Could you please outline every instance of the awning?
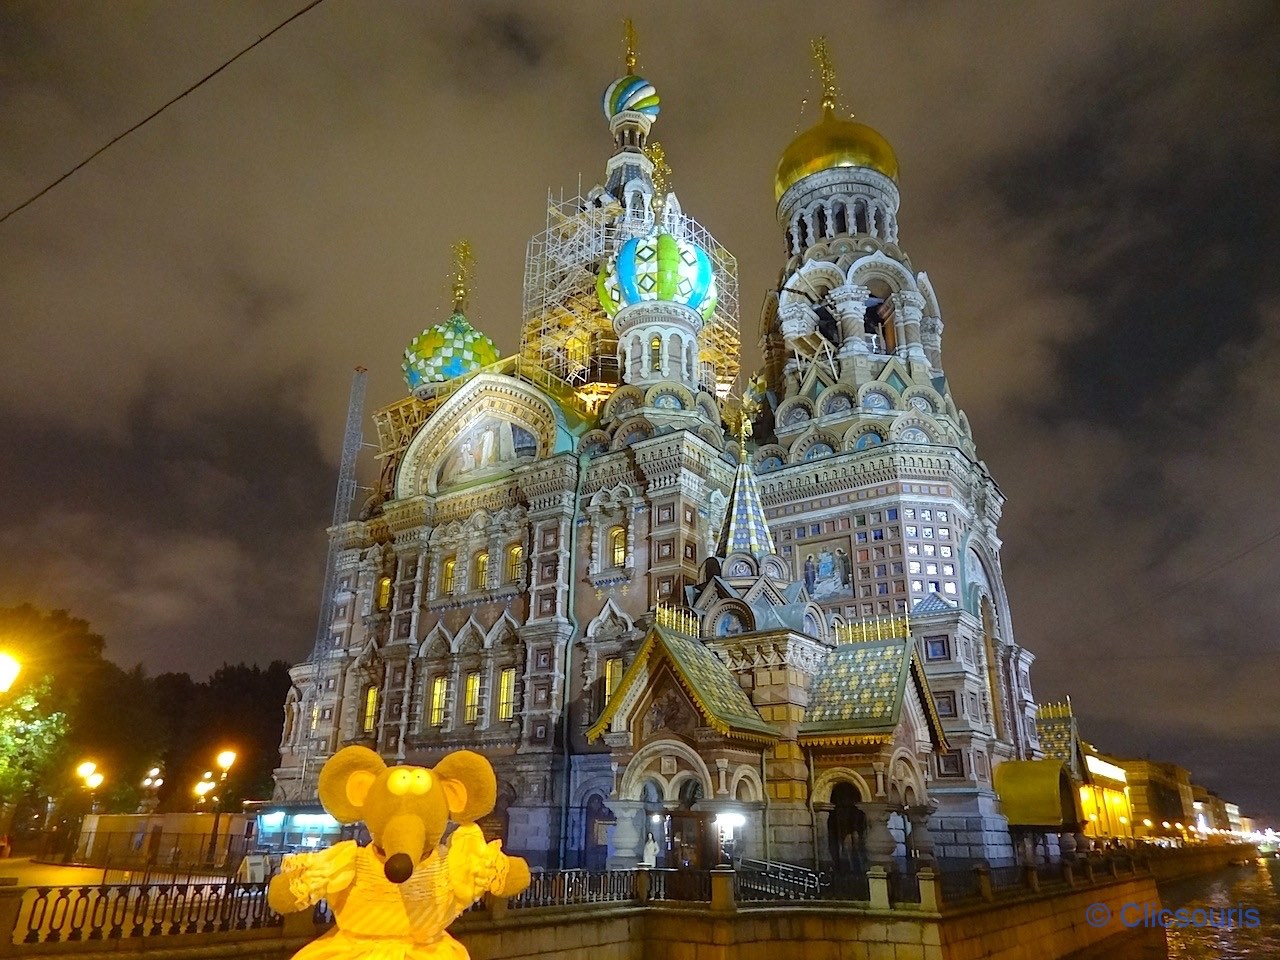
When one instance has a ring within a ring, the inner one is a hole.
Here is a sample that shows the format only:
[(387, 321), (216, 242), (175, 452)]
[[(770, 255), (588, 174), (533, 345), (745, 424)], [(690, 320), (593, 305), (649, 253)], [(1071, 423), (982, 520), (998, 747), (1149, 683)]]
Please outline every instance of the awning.
[(1025, 761), (1006, 761), (996, 766), (994, 773), (994, 787), (1000, 798), (1003, 812), (1011, 826), (1061, 829), (1065, 826), (1075, 827), (1079, 821), (1074, 790), (1065, 765), (1062, 761), (1054, 759)]

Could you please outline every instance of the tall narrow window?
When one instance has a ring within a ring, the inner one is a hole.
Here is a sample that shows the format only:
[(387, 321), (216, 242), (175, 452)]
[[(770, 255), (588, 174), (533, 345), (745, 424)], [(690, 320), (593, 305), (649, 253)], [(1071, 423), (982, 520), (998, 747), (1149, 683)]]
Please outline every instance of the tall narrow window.
[(450, 595), (454, 592), (455, 582), (455, 576), (456, 560), (452, 556), (443, 561), (441, 572), (441, 586), (440, 591), (441, 595)]
[(650, 372), (655, 375), (661, 371), (662, 342), (660, 337), (654, 336), (650, 342)]
[(605, 663), (605, 684), (606, 698), (611, 697), (617, 690), (623, 675), (623, 659), (619, 657), (609, 657)]
[(483, 590), (487, 588), (488, 582), (488, 577), (489, 555), (487, 551), (481, 551), (474, 559), (474, 577), (471, 585), (471, 589), (476, 590)]
[(448, 690), (448, 678), (442, 675), (434, 678), (432, 682), (430, 705), (430, 725), (438, 728), (444, 725), (446, 705)]
[(621, 526), (614, 526), (608, 532), (608, 546), (611, 566), (620, 568), (624, 565), (626, 557), (626, 536), (625, 529)]
[(379, 699), (377, 686), (370, 685), (366, 692), (362, 720), (362, 731), (367, 734), (373, 733), (376, 725)]
[(377, 608), (380, 610), (386, 610), (390, 606), (392, 591), (392, 579), (389, 577), (383, 577), (378, 581), (377, 600)]
[(464, 722), (471, 724), (477, 723), (480, 687), (480, 672), (470, 672), (466, 675), (465, 684), (464, 713)]
[(523, 550), (522, 545), (516, 544), (510, 546), (507, 551), (506, 570), (506, 574), (505, 578), (507, 582), (512, 583), (517, 582), (520, 578), (522, 572)]
[(314, 704), (311, 706), (309, 726), (311, 734), (315, 734), (317, 732), (319, 720), (319, 708), (318, 704)]
[(514, 716), (515, 694), (515, 683), (516, 671), (514, 667), (506, 667), (501, 670), (499, 681), (499, 695), (497, 716), (500, 721), (511, 721)]

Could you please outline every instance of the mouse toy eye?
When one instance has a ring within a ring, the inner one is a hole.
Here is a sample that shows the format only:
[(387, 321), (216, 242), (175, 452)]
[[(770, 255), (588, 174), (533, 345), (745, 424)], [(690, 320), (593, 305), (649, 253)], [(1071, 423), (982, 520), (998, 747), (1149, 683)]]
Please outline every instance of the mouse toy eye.
[(387, 789), (393, 796), (402, 796), (412, 789), (415, 778), (414, 770), (399, 768), (391, 771), (387, 781)]
[(427, 769), (415, 769), (412, 774), (412, 782), (408, 788), (416, 795), (424, 795), (431, 789), (432, 783), (432, 775)]

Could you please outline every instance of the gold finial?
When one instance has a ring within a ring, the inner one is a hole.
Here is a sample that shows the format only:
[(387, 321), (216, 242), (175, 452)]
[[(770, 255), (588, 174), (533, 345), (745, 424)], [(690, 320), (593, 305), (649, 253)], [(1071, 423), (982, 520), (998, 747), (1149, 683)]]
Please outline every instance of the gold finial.
[(454, 313), (462, 313), (471, 290), (475, 258), (470, 240), (461, 239), (452, 244), (453, 270), (450, 279)]
[(747, 438), (752, 435), (753, 429), (750, 413), (748, 407), (744, 404), (740, 414), (738, 426), (739, 456), (740, 462), (745, 464), (747, 461), (747, 449), (746, 444)]
[(666, 161), (664, 148), (658, 140), (648, 141), (643, 149), (643, 153), (650, 161), (653, 167), (651, 178), (654, 187), (653, 204), (655, 214), (659, 212), (668, 192), (671, 170)]
[(624, 56), (624, 64), (628, 75), (635, 75), (637, 68), (636, 35), (632, 20), (628, 18), (623, 21), (625, 51)]
[(838, 97), (835, 72), (825, 36), (821, 36), (812, 41), (813, 55), (818, 68), (822, 87), (822, 98), (821, 102), (824, 113), (835, 110)]

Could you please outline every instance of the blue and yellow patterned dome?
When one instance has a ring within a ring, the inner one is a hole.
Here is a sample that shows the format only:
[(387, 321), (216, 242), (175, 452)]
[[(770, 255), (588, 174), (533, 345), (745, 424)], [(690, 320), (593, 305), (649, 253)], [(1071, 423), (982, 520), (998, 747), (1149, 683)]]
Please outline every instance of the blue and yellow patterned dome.
[(628, 75), (613, 81), (606, 89), (602, 98), (602, 108), (606, 118), (611, 121), (619, 114), (626, 111), (640, 113), (651, 120), (657, 117), (660, 109), (660, 99), (653, 85), (643, 78), (635, 75)]
[(501, 358), (493, 341), (486, 335), (475, 329), (460, 311), (455, 311), (447, 321), (428, 328), (413, 339), (405, 351), (402, 366), (406, 383), (414, 393), (429, 392), (437, 385), (496, 362)]
[(663, 233), (629, 239), (608, 262), (597, 278), (597, 295), (602, 306), (611, 318), (625, 306), (646, 302), (662, 301), (680, 303), (698, 312), (708, 320), (716, 308), (717, 292), (714, 269), (708, 253), (692, 242)]

